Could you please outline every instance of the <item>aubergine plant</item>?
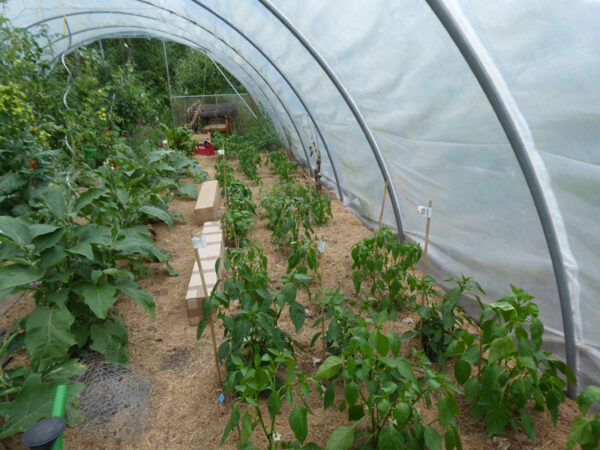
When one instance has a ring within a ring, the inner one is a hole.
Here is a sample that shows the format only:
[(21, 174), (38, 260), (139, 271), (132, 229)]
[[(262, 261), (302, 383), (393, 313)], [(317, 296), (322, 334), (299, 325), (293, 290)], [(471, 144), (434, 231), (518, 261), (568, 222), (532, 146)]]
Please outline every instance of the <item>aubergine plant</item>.
[(407, 306), (412, 306), (416, 304), (417, 290), (419, 286), (419, 280), (412, 270), (421, 257), (422, 252), (419, 245), (405, 242), (399, 242), (388, 228), (384, 227), (382, 229), (354, 245), (351, 252), (353, 263), (352, 268), (354, 269), (353, 282), (356, 294), (360, 293), (366, 281), (370, 286), (370, 294), (375, 300), (376, 309), (390, 313), (392, 317), (396, 317), (396, 311)]
[[(148, 261), (168, 262), (169, 255), (152, 244), (148, 230), (142, 226), (123, 228), (116, 224), (110, 227), (94, 224), (78, 225), (72, 220), (80, 205), (63, 185), (46, 186), (41, 196), (42, 206), (37, 217), (44, 217), (45, 223), (36, 223), (24, 218), (0, 217), (0, 261), (7, 263), (0, 270), (0, 297), (33, 288), (36, 309), (17, 324), (25, 333), (16, 337), (30, 355), (33, 370), (42, 373), (66, 361), (77, 352), (89, 349), (103, 353), (109, 361), (126, 363), (129, 357), (126, 349), (127, 333), (121, 320), (110, 312), (120, 293), (128, 296), (154, 316), (154, 302), (150, 294), (140, 287), (128, 267)], [(131, 264), (116, 266), (118, 260)]]
[(561, 374), (575, 384), (575, 377), (564, 362), (552, 358), (552, 354), (541, 350), (544, 326), (538, 318), (539, 310), (532, 297), (522, 290), (511, 285), (512, 293), (487, 306), (480, 303), (482, 310), (480, 318), (481, 335), (477, 336), (470, 333), (464, 333), (449, 348), (456, 360), (454, 371), (457, 380), (463, 387), (467, 401), (472, 403), (472, 413), (477, 422), (485, 419), (488, 435), (504, 436), (506, 428), (510, 426), (514, 429), (522, 428), (531, 438), (535, 439), (535, 424), (527, 409), (531, 400), (535, 409), (541, 411), (547, 409), (555, 426), (558, 419), (558, 407), (565, 399), (564, 391), (566, 383)]

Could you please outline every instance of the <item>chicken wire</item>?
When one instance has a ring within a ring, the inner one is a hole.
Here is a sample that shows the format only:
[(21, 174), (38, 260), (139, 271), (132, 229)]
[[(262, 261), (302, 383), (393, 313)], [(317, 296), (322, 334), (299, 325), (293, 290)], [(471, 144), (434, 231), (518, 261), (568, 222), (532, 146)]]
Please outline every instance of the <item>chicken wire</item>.
[(106, 362), (101, 354), (95, 353), (82, 362), (86, 367), (85, 371), (75, 380), (85, 383), (86, 387), (78, 397), (78, 413), (70, 412), (69, 422), (76, 423), (83, 421), (76, 429), (82, 433), (97, 437), (129, 441), (137, 441), (143, 433), (152, 383), (152, 374), (144, 369), (130, 365), (126, 367), (119, 364)]

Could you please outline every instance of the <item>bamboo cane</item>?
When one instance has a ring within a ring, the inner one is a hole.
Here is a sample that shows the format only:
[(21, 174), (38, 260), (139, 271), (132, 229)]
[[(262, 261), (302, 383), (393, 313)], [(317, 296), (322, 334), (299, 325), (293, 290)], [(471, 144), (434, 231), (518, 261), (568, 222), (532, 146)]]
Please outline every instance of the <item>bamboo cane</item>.
[[(219, 386), (222, 391), (223, 385), (220, 370), (220, 366), (218, 361), (218, 357), (214, 327), (212, 313), (212, 305), (211, 305), (208, 318), (209, 322), (214, 354), (215, 362), (215, 369)], [(204, 295), (205, 298), (209, 296), (199, 254), (198, 249), (194, 247), (194, 252), (196, 263), (197, 263), (201, 279)]]
[(380, 215), (379, 222), (378, 230), (381, 230), (383, 217), (385, 205), (387, 191), (388, 189), (388, 181), (386, 181), (385, 184), (383, 198), (382, 202)]

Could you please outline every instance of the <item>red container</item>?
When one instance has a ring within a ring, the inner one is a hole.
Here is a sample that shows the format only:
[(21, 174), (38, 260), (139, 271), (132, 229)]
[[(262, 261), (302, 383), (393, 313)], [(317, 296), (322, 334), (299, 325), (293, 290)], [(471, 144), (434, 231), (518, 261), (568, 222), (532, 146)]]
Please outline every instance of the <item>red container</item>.
[(196, 154), (209, 156), (214, 155), (214, 145), (208, 141), (204, 141), (206, 142), (197, 145), (194, 152)]

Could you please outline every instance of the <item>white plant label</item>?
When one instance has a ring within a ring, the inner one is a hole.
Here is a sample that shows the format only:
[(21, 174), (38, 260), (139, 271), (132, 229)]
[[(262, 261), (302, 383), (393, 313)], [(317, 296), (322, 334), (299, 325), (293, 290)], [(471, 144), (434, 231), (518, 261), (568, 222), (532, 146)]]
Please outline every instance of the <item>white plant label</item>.
[(418, 206), (417, 209), (417, 213), (419, 216), (431, 218), (432, 212), (432, 208), (430, 208), (426, 206)]
[(224, 156), (225, 152), (225, 150), (223, 149), (218, 149), (217, 151), (219, 156)]
[(319, 240), (319, 249), (320, 253), (324, 253), (325, 251), (325, 242), (321, 240)]
[(205, 237), (203, 236), (201, 237), (193, 237), (192, 240), (193, 248), (195, 249), (206, 248), (207, 246), (207, 242)]

